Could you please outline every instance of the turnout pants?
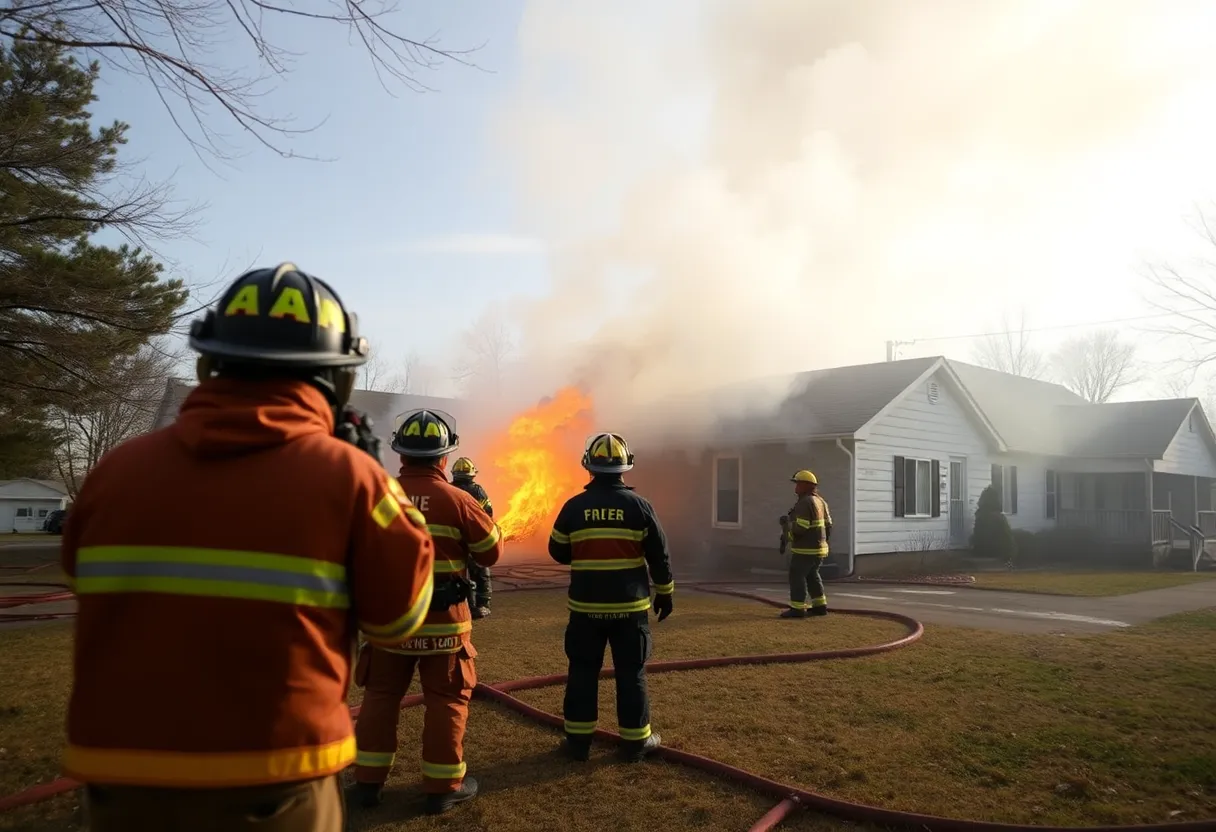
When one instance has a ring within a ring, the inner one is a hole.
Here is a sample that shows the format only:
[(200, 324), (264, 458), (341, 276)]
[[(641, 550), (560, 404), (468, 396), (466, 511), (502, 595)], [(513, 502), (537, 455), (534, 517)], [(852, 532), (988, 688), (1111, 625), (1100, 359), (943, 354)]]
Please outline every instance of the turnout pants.
[(798, 610), (806, 610), (812, 607), (826, 607), (827, 603), (820, 570), (823, 560), (819, 555), (791, 554), (789, 573), (790, 596), (789, 607)]
[(488, 607), (492, 597), (492, 577), (490, 568), (481, 566), (470, 559), (467, 564), (469, 577), (475, 585), (475, 605), (479, 607)]
[(569, 741), (576, 743), (590, 743), (598, 721), (598, 679), (603, 665), (606, 646), (611, 649), (616, 687), (618, 729), (623, 740), (637, 742), (645, 741), (651, 734), (645, 663), (650, 658), (652, 643), (647, 611), (633, 613), (593, 614), (571, 612), (565, 635), (565, 650), (569, 663), (569, 675), (564, 700), (564, 728)]
[(344, 815), (341, 790), (335, 775), (306, 781), (253, 787), (214, 789), (182, 789), (151, 787), (90, 785), (85, 790), (85, 828), (91, 832), (200, 832), (255, 830), (262, 832), (342, 832)]
[(466, 768), (463, 758), (463, 743), (472, 691), (477, 682), (474, 659), (477, 653), (469, 642), (458, 653), (417, 656), (389, 652), (369, 646), (365, 676), (365, 694), (356, 724), (357, 752), (355, 778), (358, 782), (381, 784), (385, 782), (394, 763), (398, 744), (398, 721), (401, 700), (407, 692), (416, 668), (419, 676), (425, 712), (422, 741), (422, 771), (424, 792), (440, 794), (457, 790), (464, 779)]

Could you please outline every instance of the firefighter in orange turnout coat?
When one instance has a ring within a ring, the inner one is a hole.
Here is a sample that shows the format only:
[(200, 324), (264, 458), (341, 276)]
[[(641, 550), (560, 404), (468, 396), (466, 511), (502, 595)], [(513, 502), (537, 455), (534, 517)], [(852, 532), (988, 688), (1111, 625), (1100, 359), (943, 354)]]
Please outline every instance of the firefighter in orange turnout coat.
[(62, 545), (63, 568), (73, 580), (77, 599), (73, 686), (67, 721), (66, 774), (85, 785), (86, 827), (93, 832), (340, 832), (344, 824), (338, 774), (355, 760), (355, 739), (347, 702), (356, 624), (371, 643), (395, 647), (419, 631), (432, 598), (434, 549), (423, 518), (376, 459), (376, 441), (361, 418), (351, 443), (335, 436), (335, 428), (350, 427), (348, 398), (368, 351), (356, 321), (329, 285), (288, 263), (243, 274), (191, 330), (189, 345), (199, 353), (199, 385), (186, 399), (175, 423), (117, 446), (88, 474), (66, 524)]
[(471, 639), (472, 620), (469, 603), (472, 587), (467, 570), (469, 558), (485, 568), (496, 564), (502, 553), (500, 530), (472, 496), (448, 482), (444, 472), (448, 455), (460, 444), (450, 414), (424, 408), (400, 416), (390, 447), (401, 456), (400, 484), (424, 516), (435, 545), (435, 588), (430, 610), (421, 629), (411, 641), (396, 649), (364, 648), (355, 680), (367, 688), (356, 728), (357, 754), (353, 803), (367, 809), (380, 803), (381, 791), (395, 760), (399, 706), (417, 668), (425, 706), (421, 764), (427, 812), (435, 815), (477, 796), (477, 781), (467, 774), (462, 752), (470, 699), (476, 683), (475, 652)]

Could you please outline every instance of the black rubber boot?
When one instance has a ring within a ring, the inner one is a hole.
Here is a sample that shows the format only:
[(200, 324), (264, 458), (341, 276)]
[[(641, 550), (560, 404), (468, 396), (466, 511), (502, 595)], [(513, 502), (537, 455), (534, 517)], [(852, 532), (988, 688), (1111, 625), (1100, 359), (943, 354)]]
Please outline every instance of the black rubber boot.
[(820, 617), (828, 615), (828, 609), (826, 605), (822, 606), (817, 606), (810, 608), (809, 615), (813, 617)]
[(583, 741), (575, 740), (567, 736), (564, 740), (561, 746), (562, 753), (569, 759), (580, 762), (588, 761), (590, 756), (591, 743)]
[(475, 798), (478, 792), (478, 783), (473, 777), (465, 777), (459, 788), (455, 791), (442, 794), (426, 794), (426, 813), (432, 815), (441, 814), (453, 808), (459, 804), (464, 803)]
[(661, 735), (654, 733), (645, 740), (640, 742), (626, 742), (622, 744), (620, 751), (621, 757), (627, 762), (641, 762), (650, 754), (659, 748), (661, 744)]
[(380, 805), (382, 801), (383, 784), (356, 782), (346, 791), (346, 801), (348, 805), (361, 809), (373, 809)]
[(488, 606), (481, 605), (471, 608), (471, 616), (473, 620), (478, 620), (487, 617), (492, 613)]
[(779, 615), (779, 618), (790, 619), (807, 617), (807, 610), (788, 608)]

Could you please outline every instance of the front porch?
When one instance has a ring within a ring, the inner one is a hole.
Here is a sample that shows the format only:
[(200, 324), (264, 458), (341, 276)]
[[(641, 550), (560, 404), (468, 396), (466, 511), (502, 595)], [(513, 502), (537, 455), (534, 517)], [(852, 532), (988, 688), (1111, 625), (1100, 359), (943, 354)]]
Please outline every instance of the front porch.
[(1174, 550), (1190, 550), (1194, 568), (1208, 550), (1216, 547), (1216, 512), (1213, 508), (1213, 487), (1216, 481), (1209, 478), (1147, 471), (1143, 473), (1093, 473), (1059, 472), (1057, 486), (1060, 502), (1057, 519), (1058, 528), (1083, 528), (1091, 531), (1103, 543), (1142, 545), (1166, 556)]

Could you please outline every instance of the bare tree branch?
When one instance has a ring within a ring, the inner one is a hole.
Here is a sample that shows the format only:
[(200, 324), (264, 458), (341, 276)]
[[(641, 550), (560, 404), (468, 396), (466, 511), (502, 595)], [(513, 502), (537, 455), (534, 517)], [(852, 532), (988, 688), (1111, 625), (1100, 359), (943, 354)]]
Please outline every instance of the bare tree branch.
[(1204, 247), (1211, 252), (1211, 256), (1198, 256), (1181, 266), (1162, 263), (1145, 265), (1142, 275), (1151, 289), (1145, 301), (1168, 319), (1162, 324), (1143, 328), (1187, 345), (1190, 354), (1183, 359), (1190, 369), (1196, 370), (1216, 360), (1216, 260), (1216, 221), (1212, 217), (1212, 211), (1198, 208), (1190, 224)]
[(53, 422), (64, 438), (55, 455), (57, 468), (71, 495), (75, 497), (82, 480), (104, 454), (128, 439), (148, 431), (153, 426), (166, 384), (181, 357), (166, 343), (156, 343), (116, 362), (104, 391), (67, 407), (56, 408)]
[(469, 329), (462, 337), (463, 351), (451, 367), (451, 380), (467, 394), (475, 392), (497, 399), (501, 394), (506, 369), (516, 351), (515, 337), (503, 320), (487, 317)]
[(1156, 378), (1156, 389), (1162, 398), (1194, 398), (1192, 391), (1195, 385), (1197, 377), (1197, 369), (1189, 366), (1178, 367), (1175, 363), (1160, 366), (1154, 374)]
[(1060, 383), (1092, 403), (1105, 403), (1121, 389), (1139, 380), (1135, 359), (1135, 344), (1122, 341), (1117, 330), (1107, 329), (1072, 338), (1064, 343), (1054, 357), (1055, 371)]
[(1002, 316), (1002, 333), (981, 339), (973, 348), (971, 357), (978, 365), (1003, 372), (1035, 379), (1042, 378), (1047, 368), (1041, 353), (1032, 346), (1023, 312), (1019, 317), (1016, 327), (1011, 326), (1005, 315)]
[[(308, 24), (343, 27), (364, 49), (381, 84), (389, 93), (388, 78), (417, 93), (433, 91), (420, 77), (421, 72), (434, 71), (447, 60), (477, 69), (470, 56), (481, 47), (459, 50), (442, 48), (434, 35), (420, 40), (405, 36), (384, 21), (398, 9), (395, 0), (294, 0), (278, 3), (261, 0), (12, 0), (0, 11), (0, 35), (12, 39), (52, 43), (95, 56), (114, 68), (147, 80), (175, 125), (201, 159), (231, 160), (240, 154), (215, 123), (215, 114), (252, 136), (257, 143), (284, 157), (309, 158), (286, 150), (283, 143), (324, 124), (293, 128), (291, 119), (272, 117), (257, 106), (278, 79), (291, 72), (291, 59), (303, 57), (286, 49), (265, 25), (268, 19), (285, 18)], [(235, 31), (251, 46), (259, 68), (255, 73), (211, 61), (215, 47)]]
[(361, 389), (371, 391), (394, 392), (382, 390), (382, 383), (386, 380), (387, 372), (387, 365), (379, 342), (369, 338), (370, 350), (367, 361), (363, 364), (359, 372), (358, 383)]

